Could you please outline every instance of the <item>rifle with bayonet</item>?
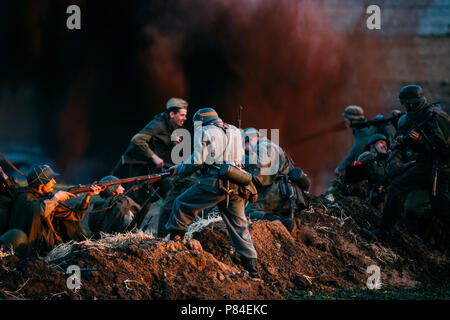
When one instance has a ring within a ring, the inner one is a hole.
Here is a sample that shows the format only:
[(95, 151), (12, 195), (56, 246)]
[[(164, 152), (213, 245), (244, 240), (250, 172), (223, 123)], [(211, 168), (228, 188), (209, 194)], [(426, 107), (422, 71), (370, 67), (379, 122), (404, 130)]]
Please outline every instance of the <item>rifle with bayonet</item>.
[(171, 176), (171, 171), (164, 171), (163, 173), (157, 174), (148, 175), (126, 178), (108, 182), (98, 182), (96, 181), (90, 184), (86, 185), (80, 185), (72, 187), (65, 191), (75, 194), (89, 192), (91, 186), (95, 185), (106, 188), (110, 186), (135, 182), (142, 182), (147, 181), (148, 184), (152, 184), (157, 182), (161, 180), (165, 177)]

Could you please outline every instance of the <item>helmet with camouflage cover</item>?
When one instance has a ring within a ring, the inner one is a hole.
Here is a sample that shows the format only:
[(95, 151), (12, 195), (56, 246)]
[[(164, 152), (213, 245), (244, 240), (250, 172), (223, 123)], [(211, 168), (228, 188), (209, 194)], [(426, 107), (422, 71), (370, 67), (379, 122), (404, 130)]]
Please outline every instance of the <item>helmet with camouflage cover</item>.
[(28, 238), (26, 234), (22, 230), (18, 229), (11, 229), (8, 231), (0, 236), (0, 245), (6, 248), (7, 249), (12, 249), (19, 253), (22, 253), (25, 249), (28, 243)]
[(364, 112), (362, 108), (358, 106), (354, 105), (350, 105), (346, 107), (343, 114), (342, 115), (346, 118), (353, 121), (361, 120), (365, 119), (364, 114)]
[(250, 139), (254, 137), (259, 137), (260, 135), (259, 131), (255, 128), (250, 127), (242, 130), (242, 136), (244, 141), (248, 141)]
[(193, 118), (193, 122), (196, 122), (201, 121), (203, 125), (207, 125), (214, 122), (221, 121), (222, 121), (219, 117), (216, 111), (212, 108), (203, 108), (201, 109), (200, 109), (194, 114)]
[(403, 87), (402, 87), (399, 94), (399, 101), (403, 104), (412, 104), (423, 101), (427, 101), (425, 96), (423, 96), (423, 92), (422, 88), (418, 85), (408, 85)]
[(30, 172), (29, 174), (28, 172), (27, 178), (28, 186), (33, 187), (38, 187), (39, 185), (46, 184), (52, 180), (55, 177), (59, 175), (58, 173), (54, 172), (52, 168), (48, 165), (40, 165), (33, 167)]

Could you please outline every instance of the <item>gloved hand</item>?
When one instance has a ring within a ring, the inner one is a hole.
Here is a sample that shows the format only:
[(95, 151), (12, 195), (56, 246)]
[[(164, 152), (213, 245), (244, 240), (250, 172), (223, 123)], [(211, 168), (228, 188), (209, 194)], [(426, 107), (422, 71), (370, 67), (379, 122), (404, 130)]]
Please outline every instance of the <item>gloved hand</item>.
[(423, 142), (423, 137), (419, 132), (412, 130), (414, 131), (409, 132), (406, 138), (408, 142), (409, 141), (415, 143), (422, 144)]

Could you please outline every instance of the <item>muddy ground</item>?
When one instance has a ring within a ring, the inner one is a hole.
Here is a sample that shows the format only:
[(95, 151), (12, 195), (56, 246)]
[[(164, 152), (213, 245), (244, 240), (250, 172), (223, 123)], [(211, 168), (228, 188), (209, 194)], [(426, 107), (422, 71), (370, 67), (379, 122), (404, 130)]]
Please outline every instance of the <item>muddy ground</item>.
[[(427, 288), (450, 288), (450, 262), (447, 251), (448, 245), (444, 245), (446, 234), (432, 231), (433, 236), (412, 234), (401, 223), (390, 237), (377, 241), (357, 231), (362, 227), (371, 229), (379, 224), (380, 214), (366, 203), (355, 198), (332, 202), (322, 197), (313, 197), (311, 208), (299, 215), (299, 227), (291, 235), (280, 222), (252, 221), (250, 230), (259, 258), (259, 271), (262, 279), (253, 279), (240, 267), (239, 260), (232, 248), (222, 221), (214, 219), (197, 223), (184, 241), (172, 241), (156, 238), (144, 232), (113, 236), (106, 234), (102, 240), (68, 244), (56, 248), (47, 257), (22, 259), (4, 252), (0, 256), (0, 298), (7, 299), (198, 299), (286, 299), (290, 292), (299, 291), (328, 293), (343, 289), (350, 290), (367, 290), (367, 266), (374, 265), (380, 267), (382, 287), (386, 289)], [(70, 264), (95, 270), (81, 270), (81, 289), (69, 290), (66, 282), (70, 275), (65, 272)], [(441, 227), (434, 225), (435, 231)]]

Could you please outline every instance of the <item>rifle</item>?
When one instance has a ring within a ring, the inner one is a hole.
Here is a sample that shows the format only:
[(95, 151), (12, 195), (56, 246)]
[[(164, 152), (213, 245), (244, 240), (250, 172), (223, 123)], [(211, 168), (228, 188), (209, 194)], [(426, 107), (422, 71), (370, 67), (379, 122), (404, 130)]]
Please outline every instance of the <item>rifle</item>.
[(241, 112), (243, 109), (244, 108), (240, 105), (238, 111), (238, 115), (237, 126), (240, 130), (241, 128)]
[(385, 116), (379, 115), (374, 118), (375, 119), (369, 120), (352, 121), (350, 125), (351, 128), (355, 128), (359, 129), (372, 126), (379, 126), (385, 124), (389, 122), (392, 122), (400, 117), (406, 113), (402, 111), (399, 115), (395, 115)]
[[(146, 161), (138, 160), (136, 160), (126, 155), (122, 155), (121, 158), (120, 163), (123, 165), (135, 164), (144, 165), (149, 165), (150, 162)], [(164, 162), (164, 169), (168, 169), (173, 166), (173, 164)]]
[(0, 167), (0, 192), (12, 197), (14, 193), (12, 189), (15, 183), (11, 179), (13, 178), (8, 177), (4, 172), (1, 166)]
[(163, 179), (163, 178), (171, 175), (171, 171), (165, 171), (159, 174), (139, 176), (121, 179), (115, 181), (107, 182), (100, 182), (96, 181), (90, 184), (86, 185), (80, 185), (72, 187), (65, 191), (75, 194), (89, 192), (91, 186), (96, 185), (106, 188), (113, 185), (124, 184), (132, 182), (139, 182), (148, 181), (149, 185), (155, 183)]

